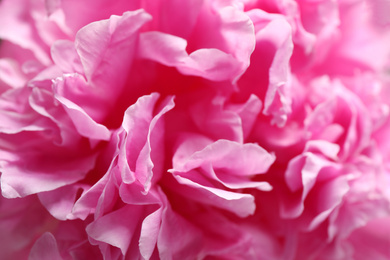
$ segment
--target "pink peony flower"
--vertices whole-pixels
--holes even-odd
[[[202,0],[114,1],[62,0],[0,0],[0,180],[1,184],[0,213],[0,259],[7,259],[250,259],[289,260],[308,259],[331,260],[389,259],[390,193],[390,151],[389,46],[389,21],[385,14],[389,7],[385,1],[343,0],[338,2],[327,0],[312,1]]]

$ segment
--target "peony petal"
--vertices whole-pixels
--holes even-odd
[[[240,74],[242,70],[239,63],[236,60],[231,54],[227,54],[217,49],[200,49],[193,52],[184,60],[184,64],[178,68],[180,72],[186,75],[190,75],[199,76],[214,81],[233,80]]]
[[[237,113],[228,110],[224,108],[224,104],[225,100],[221,97],[217,97],[212,100],[206,99],[202,102],[200,102],[191,107],[191,114],[194,121],[197,126],[202,132],[206,134],[212,138],[219,139],[225,139],[238,142],[239,143],[243,143],[243,129],[242,122],[240,117]]]
[[[50,15],[52,14],[61,7],[61,1],[59,0],[45,0],[45,6],[48,13]]]
[[[63,260],[59,252],[56,240],[54,236],[50,233],[46,232],[48,233],[43,234],[36,242],[32,248],[29,256],[28,260]]]
[[[12,89],[6,92],[1,96],[0,101],[0,119],[2,123],[0,126],[0,133],[13,134],[19,133],[25,131],[43,131],[49,125],[51,125],[46,118],[40,118],[35,112],[28,104],[28,99],[31,94],[31,88],[20,88],[16,89]]]
[[[358,260],[371,259],[386,260],[390,255],[390,241],[389,218],[380,218],[371,221],[365,226],[355,231],[351,235],[350,240],[354,247],[354,259]]]
[[[168,66],[177,66],[182,64],[184,60],[188,55],[186,51],[187,44],[186,40],[179,37],[164,33],[156,31],[148,31],[140,34],[139,43],[139,50],[136,54],[141,58],[146,59],[150,59]]]
[[[242,143],[244,142],[244,138],[248,136],[253,127],[256,118],[260,112],[261,102],[254,94],[243,104],[237,104],[228,102],[224,96],[216,96],[211,99],[204,97],[203,101],[200,101],[194,104],[190,109],[191,115],[194,122],[201,132],[216,140],[221,139],[225,139]]]
[[[74,204],[72,211],[72,213],[68,215],[68,218],[71,219],[78,218],[82,219],[86,219],[89,214],[94,213],[95,210],[98,204],[99,198],[104,192],[104,190],[109,180],[109,175],[106,173],[103,177],[90,188],[83,193],[80,197]]]
[[[139,241],[139,249],[141,254],[144,259],[150,259],[152,255],[156,248],[158,237],[158,235],[160,231],[162,215],[163,210],[162,211],[162,207],[146,217],[142,224],[141,231],[141,233]]]
[[[203,244],[202,235],[199,229],[194,225],[183,217],[172,210],[171,206],[168,204],[163,208],[161,226],[157,243],[160,259],[181,259],[190,260],[194,256],[199,255],[199,253],[202,249]]]
[[[240,69],[236,60],[232,56],[217,49],[200,49],[195,51],[188,55],[186,51],[186,41],[178,37],[157,32],[148,32],[142,34],[140,40],[140,50],[139,54],[141,59],[142,58],[154,60],[168,66],[174,66],[178,68],[180,72],[186,75],[200,76],[204,78],[216,81],[228,80],[231,79],[232,75],[236,75]]]
[[[208,172],[209,176],[213,179],[216,180],[222,184],[226,187],[230,189],[240,189],[255,188],[259,190],[265,191],[269,191],[272,190],[272,186],[267,182],[260,182],[254,181],[248,178],[248,180],[243,179],[241,176],[232,175],[227,172],[223,171],[217,171],[217,173],[215,173],[213,169],[209,169]]]
[[[264,38],[274,43],[277,49],[269,71],[269,84],[264,103],[264,109],[263,113],[266,115],[271,115],[275,124],[282,127],[285,124],[287,117],[291,112],[291,99],[289,91],[289,70],[290,72],[289,63],[293,47],[291,39],[291,28],[289,24],[282,19],[275,19],[269,23],[269,25],[263,30],[259,32],[257,38]],[[274,35],[273,31],[278,31],[280,34]]]
[[[138,31],[143,24],[152,18],[143,11],[140,10],[132,12],[126,12],[121,16],[111,16],[110,19],[92,23],[84,27],[78,31],[75,41],[75,47],[82,63],[87,81],[95,87],[99,87],[105,89],[110,88],[114,85],[117,89],[121,89],[131,65],[138,37]],[[108,91],[100,94],[114,96],[118,96],[117,92]],[[123,55],[115,55],[119,50]]]
[[[179,187],[175,190],[180,191],[183,195],[194,200],[220,208],[227,210],[234,213],[243,218],[253,214],[255,210],[254,196],[246,194],[237,193],[215,188],[201,185],[186,178],[184,178],[178,175],[174,175],[175,179],[182,185],[186,186],[187,188]]]
[[[65,84],[57,91],[73,102],[76,103],[80,102],[82,107],[97,123],[102,123],[108,116],[111,110],[115,105],[115,101],[119,98],[123,90],[132,64],[138,41],[138,32],[144,23],[151,19],[143,10],[131,12],[126,12],[121,16],[117,16],[113,15],[110,19],[92,23],[84,27],[77,33],[75,41],[75,49],[78,55],[83,68],[83,72],[87,82],[83,82],[82,77],[78,75],[73,75],[74,81],[69,76]],[[71,59],[66,63],[54,49],[55,58],[62,68],[66,69],[73,68],[79,69],[78,59],[74,57],[74,53],[71,47],[63,42],[59,44],[58,48],[64,47],[71,55]],[[119,50],[123,55],[115,55]],[[78,86],[74,88],[72,82]]]
[[[80,58],[75,48],[75,44],[71,41],[67,40],[57,40],[51,47],[51,56],[55,64],[65,73],[76,73],[83,74],[84,71],[81,62]]]
[[[114,2],[109,1],[105,0],[86,0],[82,1],[74,0],[61,0],[61,9],[65,15],[65,20],[67,27],[69,27],[72,32],[76,32],[86,25],[96,21],[107,19],[112,15],[120,15],[124,12],[129,10],[133,10],[141,8],[139,1],[118,0]],[[51,0],[56,1],[58,0]]]
[[[32,194],[56,189],[60,187],[74,183],[83,179],[87,172],[94,166],[95,156],[90,156],[85,158],[71,159],[64,162],[63,159],[56,161],[53,159],[49,164],[46,160],[46,165],[42,165],[41,158],[37,158],[35,163],[31,163],[30,168],[21,169],[18,162],[2,167],[1,186],[3,196],[10,198],[23,197]],[[61,169],[58,169],[58,165],[61,165]],[[32,157],[30,160],[34,160]]]
[[[27,79],[20,69],[20,68],[15,60],[10,59],[6,58],[2,58],[1,60],[0,58],[0,81],[4,82],[7,87],[18,88],[23,87],[26,83]],[[6,90],[6,88],[1,86],[2,84],[0,86],[0,93],[1,93]]]
[[[191,75],[198,76],[215,81],[221,81],[226,80],[235,81],[243,72],[249,64],[248,59],[254,48],[253,26],[248,17],[241,12],[231,7],[226,7],[219,10],[219,17],[220,21],[216,22],[220,28],[219,34],[223,37],[221,41],[225,42],[222,49],[218,49],[220,43],[214,39],[206,39],[216,45],[216,47],[198,48],[188,54],[186,50],[187,44],[185,40],[176,36],[166,34],[159,32],[150,32],[142,33],[140,39],[140,57],[157,61],[165,65],[177,67],[180,72],[186,75]],[[241,39],[248,39],[246,41]]]
[[[40,203],[36,196],[29,196],[25,198],[11,199],[7,199],[1,196],[0,199],[0,228],[1,232],[0,239],[0,259],[4,260],[27,259],[33,245],[42,234],[56,226],[58,223],[47,211]],[[45,252],[39,252],[43,254]]]
[[[126,206],[118,210],[112,212],[99,218],[87,226],[86,230],[89,236],[95,240],[103,242],[111,245],[120,249],[123,255],[125,255],[138,226],[138,225],[129,223],[129,220],[138,221],[142,212],[142,208],[141,210],[130,206]]]
[[[148,130],[148,134],[145,146],[141,150],[137,159],[136,165],[136,169],[135,173],[139,182],[144,185],[145,192],[148,192],[151,187],[152,183],[152,178],[159,178],[161,174],[163,160],[161,154],[161,153],[165,152],[161,149],[162,142],[163,130],[161,127],[161,119],[165,113],[173,109],[175,105],[173,101],[173,97],[169,97],[171,98],[167,98],[163,104],[162,108],[154,118],[150,121],[150,125]]]
[[[228,78],[234,84],[246,69],[249,64],[249,58],[254,48],[255,43],[253,23],[245,13],[241,9],[234,5],[227,2],[218,4],[214,3],[204,5],[199,15],[198,22],[191,36],[188,40],[188,48],[191,58],[196,52],[196,62],[201,61],[201,58],[207,61],[211,58],[202,55],[212,54],[211,50],[219,50],[224,53],[229,54],[236,60],[237,68],[236,72],[232,70],[235,74]],[[218,59],[222,60],[223,56],[216,51],[214,55],[218,54]],[[224,71],[224,66],[219,68]],[[216,70],[213,74],[216,76]],[[229,66],[233,67],[233,63]],[[212,62],[217,65],[217,62]],[[201,62],[205,65],[207,63]],[[181,72],[186,73],[186,71]]]
[[[315,191],[317,198],[317,205],[315,205],[315,209],[318,214],[311,221],[309,227],[308,225],[308,230],[312,230],[316,228],[319,224],[326,220],[332,214],[334,214],[336,208],[341,205],[344,197],[350,189],[350,188],[345,178],[341,177],[323,184],[319,187]]]
[[[148,29],[151,31],[160,31],[168,34],[173,35],[180,37],[186,38],[191,35],[194,27],[198,21],[199,12],[203,4],[204,4],[202,0],[190,0],[186,1],[174,0],[158,0],[151,2],[146,1],[140,4],[148,13],[152,15],[153,19],[148,25]],[[188,12],[177,12],[177,10],[188,10]],[[167,19],[168,16],[171,19]]]
[[[80,135],[86,137],[90,139],[103,140],[107,141],[110,139],[111,135],[110,131],[103,125],[99,124],[92,119],[81,107],[69,100],[59,95],[55,95],[55,98],[62,104],[77,130]],[[57,84],[61,84],[58,78],[57,80]]]
[[[146,192],[150,189],[152,180],[154,174],[162,174],[157,172],[162,166],[154,164],[158,161],[152,162],[152,156],[156,155],[157,157],[161,158],[161,154],[155,154],[152,148],[155,141],[160,142],[160,140],[155,140],[155,137],[162,136],[163,130],[159,122],[164,114],[166,113],[174,107],[174,103],[172,97],[165,100],[162,104],[160,111],[155,116],[154,113],[156,103],[160,95],[153,93],[153,94],[139,98],[137,102],[126,110],[122,126],[127,136],[125,137],[124,144],[125,145],[121,151],[122,156],[119,156],[119,164],[122,169],[126,169],[122,173],[122,178],[125,183],[132,183],[134,176],[144,187]],[[157,142],[156,146],[161,146],[161,144]],[[155,149],[161,150],[161,147],[156,147]],[[158,159],[160,164],[164,160]]]
[[[37,60],[43,64],[50,65],[51,62],[48,53],[48,48],[42,41],[37,34],[36,28],[34,28],[34,23],[30,20],[32,19],[29,8],[25,8],[28,4],[28,0],[17,0],[15,1],[5,0],[0,3],[1,4],[0,13],[0,23],[7,26],[2,26],[0,29],[0,38],[8,40],[13,43],[22,47],[23,48],[32,50]]]
[[[253,175],[266,172],[275,159],[274,155],[269,153],[258,145],[249,143],[245,144],[241,144],[225,140],[219,140],[213,143],[211,143],[202,149],[197,151],[192,149],[196,149],[200,146],[196,144],[206,144],[207,142],[204,137],[194,135],[190,138],[186,138],[180,145],[173,159],[173,172],[185,172],[195,168],[211,163],[214,169],[222,169],[227,170],[230,174],[240,176]]]
[[[80,185],[73,185],[71,186],[64,186],[52,191],[42,192],[38,194],[40,201],[47,210],[56,218],[60,220],[67,220],[71,213],[77,196],[77,192],[82,189],[87,187]]]
[[[252,130],[258,115],[259,115],[262,105],[261,101],[259,99],[256,95],[251,95],[248,99],[243,105],[233,104],[227,104],[227,110],[232,111],[233,111],[238,114],[241,120],[242,127],[244,140],[246,140]]]

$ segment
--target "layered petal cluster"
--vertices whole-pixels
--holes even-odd
[[[390,59],[389,6],[386,1],[344,0],[261,0],[134,0],[0,0],[0,7],[0,230],[0,259],[94,259],[117,260],[144,259],[238,259],[293,260],[304,259],[337,260],[390,259]]]

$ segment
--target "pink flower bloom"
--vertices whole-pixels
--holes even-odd
[[[105,0],[1,0],[0,5],[0,104],[0,177],[2,197],[0,201],[0,259],[21,259],[273,259],[287,260],[304,259],[336,260],[355,259],[388,259],[390,215],[390,142],[387,137],[390,130],[389,68],[390,52],[386,1],[343,0],[338,2],[327,0],[312,1],[204,0],[109,1]]]

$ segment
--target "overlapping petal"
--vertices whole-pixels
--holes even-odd
[[[0,165],[1,198],[0,205],[0,259],[11,259],[173,259],[252,259],[287,260],[310,259],[328,260],[363,259],[385,259],[389,258],[387,229],[390,213],[390,143],[387,136],[390,130],[389,22],[385,15],[388,5],[383,1],[282,0],[148,0],[136,1],[114,0],[1,0],[0,5]]]

